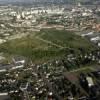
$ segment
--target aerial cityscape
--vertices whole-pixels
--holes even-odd
[[[0,100],[100,100],[100,0],[0,0]]]

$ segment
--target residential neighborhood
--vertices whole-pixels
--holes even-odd
[[[84,5],[80,2],[74,4],[49,4],[41,5],[43,4],[37,5],[24,6],[12,5],[0,5],[0,100],[100,100],[100,6],[95,4],[96,5]]]

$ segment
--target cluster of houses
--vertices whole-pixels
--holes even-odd
[[[94,71],[86,74],[82,73],[81,73],[79,77],[79,81],[81,86],[87,93],[89,95],[87,99],[90,100],[99,100],[100,96],[100,88],[99,83],[100,77],[99,71]],[[99,77],[95,76],[98,75]]]
[[[99,48],[100,46],[100,33],[98,32],[99,33],[95,32],[92,31],[92,32],[82,34],[82,35],[80,36],[85,37],[93,43],[97,45]]]
[[[42,98],[43,100],[46,99],[54,100],[59,99],[57,100],[62,100],[61,98],[70,100],[74,100],[74,98],[78,98],[77,100],[85,100],[82,98],[90,98],[86,95],[89,93],[85,94],[83,93],[80,87],[73,83],[63,74],[68,71],[70,74],[70,70],[79,68],[79,66],[80,63],[83,64],[83,63],[87,64],[97,59],[96,57],[100,58],[100,52],[98,51],[96,51],[89,54],[88,54],[77,56],[73,54],[70,54],[65,57],[66,58],[60,59],[56,59],[52,61],[47,62],[42,64],[37,64],[29,63],[29,66],[25,67],[26,59],[22,57],[16,56],[12,58],[12,63],[10,64],[2,64],[1,62],[1,67],[0,69],[2,73],[0,73],[0,76],[3,72],[4,76],[0,78],[0,90],[2,96],[4,94],[2,93],[7,93],[6,96],[10,95],[13,99],[16,95],[16,98],[22,98],[21,100],[24,100],[24,98],[39,99],[39,100]],[[91,96],[92,87],[94,90],[95,83],[93,79],[93,76],[88,75],[86,76],[82,74],[80,74],[79,79],[80,84],[84,89],[85,91],[84,85],[86,85],[88,90]],[[78,65],[78,60],[80,60],[79,64]],[[98,74],[92,73],[94,74],[98,76]],[[21,70],[16,70],[16,69],[20,69]],[[77,65],[78,67],[76,67]],[[68,68],[69,66],[69,70]],[[19,100],[21,99],[17,99]],[[90,100],[92,99],[88,99]],[[3,78],[4,77],[6,78]],[[99,81],[99,78],[98,79]],[[87,90],[86,91],[87,93]],[[77,96],[78,94],[78,97]]]
[[[12,59],[12,63],[0,63],[0,72],[3,72],[11,70],[15,70],[21,68],[23,68],[25,63],[25,59],[22,57],[13,57]]]

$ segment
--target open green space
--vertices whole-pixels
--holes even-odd
[[[41,38],[45,39],[46,40],[51,41],[56,44],[61,45],[63,47],[68,47],[77,49],[82,48],[88,50],[86,49],[91,49],[89,50],[94,49],[92,44],[86,39],[81,37],[81,36],[76,35],[75,32],[71,31],[59,30],[59,31],[54,29],[50,30],[51,29],[45,29],[47,30],[44,29],[42,30],[41,30],[39,34]]]
[[[71,48],[72,49],[78,51],[81,49],[87,52],[98,48],[95,46],[87,40],[77,35],[75,35],[75,33],[70,31],[51,29],[44,29],[39,32],[31,33],[29,33],[31,34],[27,36],[20,39],[11,40],[5,43],[0,45],[0,52],[3,52],[10,55],[19,55],[31,58],[32,59],[35,61],[42,61],[51,60],[55,58],[61,57],[67,53],[65,52],[69,52]]]

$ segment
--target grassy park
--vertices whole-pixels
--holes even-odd
[[[80,52],[81,49],[86,52],[88,52],[97,48],[91,43],[87,40],[83,38],[82,37],[75,34],[74,32],[62,30],[50,29],[42,29],[40,32],[30,33],[31,34],[27,36],[20,39],[17,39],[11,40],[0,45],[0,51],[10,55],[19,55],[23,56],[28,57],[34,60],[34,61],[38,61],[51,60],[51,59],[61,57],[67,53],[69,53],[70,49],[72,49],[78,52]]]

